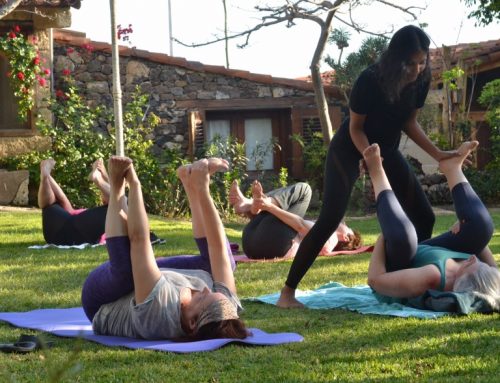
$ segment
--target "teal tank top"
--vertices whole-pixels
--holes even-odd
[[[440,290],[444,289],[446,281],[446,275],[445,271],[446,261],[451,258],[457,260],[464,260],[469,258],[470,254],[453,251],[445,248],[435,246],[423,245],[418,245],[416,254],[411,263],[411,268],[416,268],[432,264],[436,266],[439,270],[441,275]]]

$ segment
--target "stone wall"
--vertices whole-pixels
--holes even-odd
[[[120,61],[120,72],[124,104],[128,101],[136,86],[140,86],[142,91],[150,95],[150,110],[160,117],[161,122],[154,132],[154,151],[157,155],[166,148],[179,148],[185,152],[188,147],[188,131],[187,110],[176,106],[177,101],[252,99],[275,99],[287,97],[296,97],[313,96],[312,92],[289,87],[249,81],[249,80],[202,70],[196,71],[176,66],[155,62],[132,56],[121,56]],[[62,70],[70,70],[80,92],[92,105],[105,105],[112,108],[112,62],[110,53],[56,43],[54,49],[54,70],[56,89],[61,85]],[[106,121],[102,121],[98,129],[107,130]]]

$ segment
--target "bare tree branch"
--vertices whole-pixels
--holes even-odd
[[[249,43],[252,34],[263,28],[284,23],[290,28],[295,25],[295,20],[299,19],[312,21],[318,24],[321,30],[313,57],[310,65],[311,75],[319,117],[325,143],[327,146],[333,135],[328,109],[328,104],[321,77],[320,68],[321,61],[328,38],[333,18],[357,31],[376,36],[385,36],[394,31],[381,32],[374,32],[359,24],[354,20],[352,12],[357,6],[370,5],[375,2],[393,8],[411,16],[414,21],[417,17],[413,10],[426,9],[416,6],[404,7],[388,0],[373,0],[369,1],[357,0],[338,0],[332,1],[304,0],[283,0],[284,4],[276,7],[268,6],[254,6],[256,10],[264,14],[260,19],[260,23],[244,31],[221,37],[216,35],[214,39],[201,43],[186,44],[175,38],[173,40],[186,47],[200,47],[231,39],[244,38],[244,43],[237,45],[241,48],[246,47]],[[337,16],[336,12],[344,5],[348,5],[349,21]]]
[[[22,0],[9,0],[1,2],[0,11],[0,19],[1,19],[11,12],[20,4]]]
[[[375,32],[365,29],[362,25],[358,24],[351,19],[351,22],[346,21],[339,17],[339,16],[335,15],[334,18],[344,24],[352,28],[358,32],[360,32],[375,36],[380,37],[388,38],[387,34],[392,34],[394,31],[394,27],[389,30],[382,32]]]
[[[395,4],[395,3],[390,2],[383,0],[375,0],[375,1],[393,8],[399,9],[399,10],[412,16],[415,21],[418,17],[410,10],[414,9],[419,10],[423,10],[427,9],[425,7],[411,6],[405,8]]]

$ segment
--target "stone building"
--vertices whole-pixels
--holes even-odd
[[[289,140],[292,134],[309,135],[320,130],[312,84],[306,81],[274,77],[220,66],[206,65],[181,58],[127,47],[120,47],[120,72],[122,89],[125,103],[137,87],[149,96],[149,109],[161,118],[161,124],[155,129],[154,150],[158,155],[166,148],[178,148],[188,156],[192,156],[198,147],[218,134],[223,137],[230,135],[245,143],[248,158],[258,144],[268,143],[272,139],[276,140],[282,150],[267,153],[263,162],[266,170],[275,171],[286,166],[293,177],[299,178],[304,176],[300,145]],[[54,30],[54,69],[56,89],[62,72],[70,72],[84,98],[92,105],[103,105],[112,106],[112,79],[111,48],[110,44],[90,41],[82,33],[65,30]],[[342,118],[340,93],[335,86],[326,86],[325,91],[329,100],[331,118],[334,129],[339,126]],[[250,159],[248,171],[254,170],[255,166]]]
[[[294,134],[304,135],[307,141],[316,130],[321,132],[312,84],[308,81],[273,77],[268,75],[204,64],[177,57],[122,46],[119,50],[121,82],[124,103],[129,100],[138,85],[144,93],[150,95],[149,110],[161,118],[161,122],[154,132],[154,153],[159,154],[167,148],[177,147],[187,156],[192,156],[203,143],[212,139],[215,135],[236,137],[245,144],[248,158],[258,145],[266,145],[273,140],[281,150],[268,150],[261,160],[263,169],[274,172],[285,166],[293,178],[305,177],[301,146],[289,138]],[[83,98],[91,105],[105,105],[112,108],[112,69],[110,44],[90,41],[83,33],[51,28],[69,26],[69,6],[78,6],[73,2],[59,1],[64,8],[49,9],[57,15],[58,24],[43,25],[31,20],[29,24],[36,35],[45,60],[52,65],[52,86],[37,89],[36,106],[27,122],[22,126],[13,118],[0,126],[0,155],[5,156],[42,148],[49,144],[34,128],[34,117],[40,112],[46,119],[51,117],[43,102],[50,88],[54,94],[66,73],[70,73]],[[340,101],[343,97],[335,86],[326,86],[325,91],[330,107],[330,115],[334,129],[340,126],[343,115]],[[20,21],[16,13],[9,15],[9,21],[0,20],[3,30],[7,30]],[[8,84],[3,77],[0,82],[4,93],[8,93]],[[250,159],[247,171],[255,170],[256,164]],[[106,130],[108,122],[103,121],[97,129]],[[11,95],[10,103],[15,101]]]

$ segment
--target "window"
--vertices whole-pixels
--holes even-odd
[[[207,140],[210,142],[214,140],[217,136],[221,138],[219,139],[226,140],[230,135],[230,120],[212,120],[208,122],[207,133]]]
[[[247,170],[270,170],[274,168],[273,163],[273,150],[272,127],[271,119],[260,118],[260,119],[244,119],[246,157],[248,157]]]
[[[302,121],[302,129],[304,142],[307,144],[311,144],[311,142],[317,133],[322,134],[322,131],[320,121],[318,117],[307,117],[309,118],[304,118]]]
[[[280,112],[276,111],[246,110],[241,111],[207,111],[204,136],[207,142],[209,142],[219,135],[222,139],[232,136],[245,143],[246,157],[248,158],[247,171],[264,170],[271,170],[278,169],[281,165],[279,155],[275,152],[274,143],[278,136],[280,120]]]

